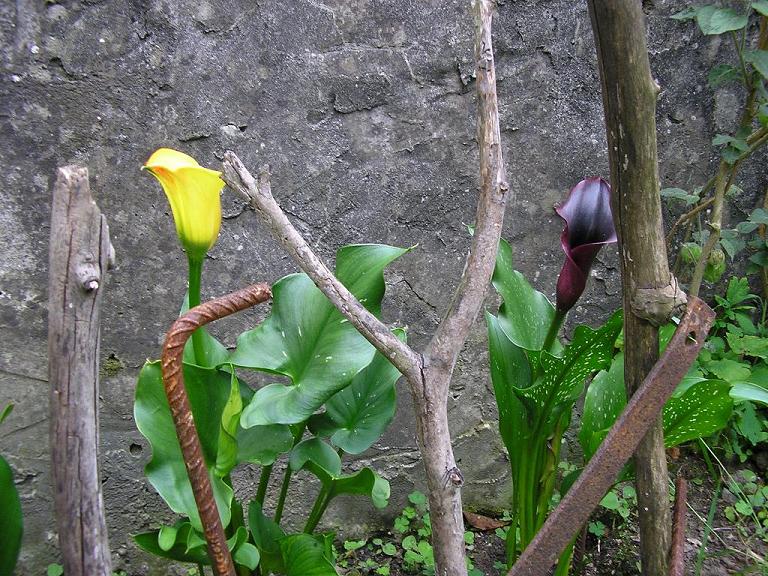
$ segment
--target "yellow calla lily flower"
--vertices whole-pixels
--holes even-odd
[[[220,192],[224,184],[220,177],[220,172],[202,167],[192,157],[172,149],[161,148],[154,152],[143,167],[158,179],[170,203],[179,239],[191,258],[202,259],[210,248],[215,244],[221,224],[221,213]]]

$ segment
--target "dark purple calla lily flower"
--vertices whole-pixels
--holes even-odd
[[[603,178],[593,177],[581,181],[570,191],[565,201],[555,206],[555,212],[566,222],[561,237],[561,244],[566,256],[557,284],[557,311],[564,313],[571,309],[584,291],[591,266],[597,254],[604,245],[617,241],[610,204],[610,186]]]

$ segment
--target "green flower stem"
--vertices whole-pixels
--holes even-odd
[[[241,503],[233,497],[231,509],[231,520],[227,530],[227,536],[230,537],[235,534],[238,528],[245,526],[244,521],[243,509]],[[232,482],[231,477],[228,473],[223,479],[225,483],[232,487]]]
[[[315,502],[304,529],[304,533],[308,534],[312,534],[323,515],[331,499],[332,494],[332,490],[337,480],[332,480],[326,484],[324,483],[316,498]]]
[[[274,523],[279,524],[282,517],[287,494],[292,475],[292,470],[290,469],[290,465],[286,465],[286,467],[279,495],[274,517]]]
[[[264,500],[273,468],[272,464],[262,467],[259,482],[255,499],[259,506],[263,509]]]
[[[202,258],[195,258],[188,255],[188,271],[189,295],[188,299],[189,303],[189,310],[199,305],[201,301],[201,286],[202,266],[203,262]],[[197,365],[204,366],[206,365],[203,330],[199,328],[192,333],[192,338],[194,353]]]
[[[282,516],[289,486],[293,471],[291,469],[289,464],[287,463],[279,495],[274,518],[275,523],[279,524]],[[295,447],[302,439],[306,426],[306,420],[305,422],[292,426],[291,429],[293,436],[293,447]]]
[[[205,576],[205,572],[203,564],[197,563],[197,567],[198,573],[200,576]]]
[[[566,317],[567,313],[566,311],[561,311],[556,308],[555,313],[544,341],[542,349],[549,352],[552,352],[552,347]]]

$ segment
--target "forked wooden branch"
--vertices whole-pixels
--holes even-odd
[[[215,576],[236,576],[235,570],[207,471],[201,444],[196,429],[188,397],[184,386],[182,358],[185,344],[195,330],[210,322],[266,301],[272,296],[268,284],[256,284],[202,304],[188,311],[176,320],[167,333],[162,354],[162,378],[185,464],[203,529],[209,555]]]
[[[98,469],[99,437],[98,430],[100,317],[101,303],[111,251],[107,222],[91,197],[87,169],[76,166],[59,167],[52,200],[49,270],[49,336],[48,340],[51,426],[50,434],[55,511],[64,571],[69,576],[111,576],[112,570]]]
[[[478,143],[480,155],[480,189],[475,232],[466,266],[447,313],[423,355],[395,338],[386,326],[366,310],[333,275],[289,221],[271,194],[268,168],[262,168],[257,182],[233,152],[226,152],[223,164],[223,178],[229,186],[247,199],[253,208],[300,267],[344,316],[382,353],[398,368],[408,381],[415,404],[417,435],[428,482],[436,568],[438,576],[463,576],[467,574],[464,551],[464,532],[459,489],[463,481],[453,455],[448,428],[447,405],[450,380],[456,359],[481,308],[493,271],[508,192],[501,147],[491,33],[493,2],[489,0],[474,0],[473,5],[475,11],[478,112]]]

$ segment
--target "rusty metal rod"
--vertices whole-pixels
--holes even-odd
[[[202,304],[190,310],[176,320],[167,332],[162,355],[162,377],[187,471],[204,531],[208,552],[215,576],[236,576],[234,565],[230,554],[205,463],[201,444],[195,426],[188,397],[183,382],[182,356],[185,344],[194,331],[208,323],[263,302],[271,297],[270,287],[264,283],[253,285]]]
[[[697,356],[715,316],[710,307],[700,299],[691,297],[685,314],[662,356],[646,377],[641,386],[631,398],[626,408],[582,473],[509,572],[507,576],[544,576],[589,517],[633,453],[643,437],[660,414],[664,405]]]
[[[684,477],[681,475],[676,478],[676,485],[674,509],[672,541],[670,555],[670,576],[684,576],[685,572],[685,545],[686,519],[687,487],[687,483]]]

